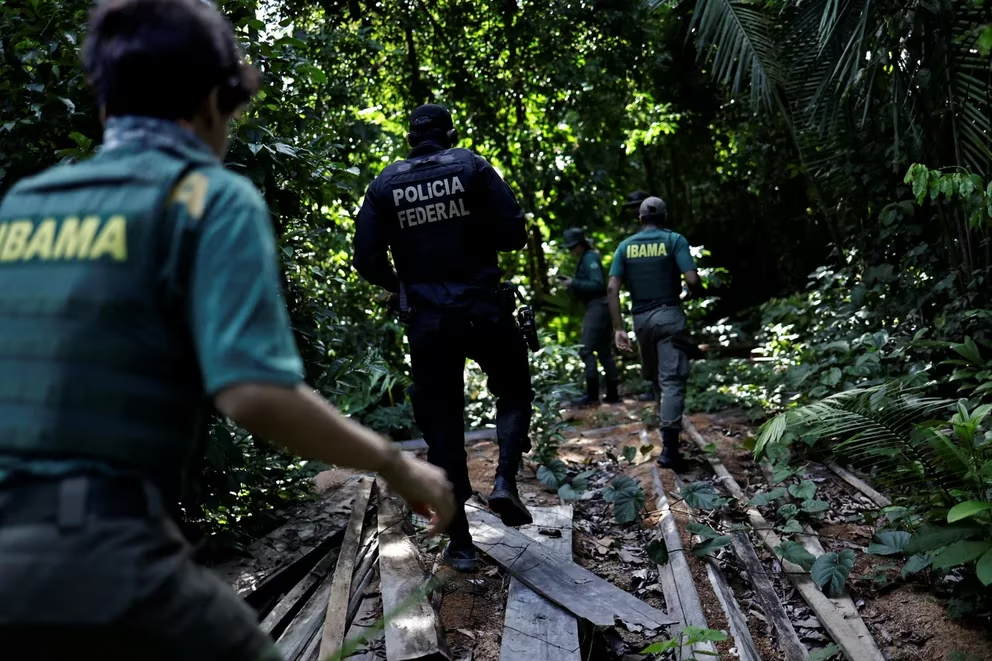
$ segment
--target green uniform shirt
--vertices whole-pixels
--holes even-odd
[[[647,228],[621,242],[615,254],[610,271],[610,277],[617,277],[626,282],[632,299],[632,313],[645,312],[663,305],[676,305],[680,302],[682,274],[696,269],[687,240],[682,235],[667,229]]]
[[[585,301],[605,296],[606,292],[606,284],[603,266],[600,255],[592,250],[586,250],[579,261],[572,281],[568,288],[568,294]]]
[[[126,172],[137,155],[147,158],[150,149],[172,159],[178,154],[196,166],[195,177],[183,179],[184,184],[163,211],[168,223],[198,223],[185,298],[187,338],[180,337],[180,326],[164,336],[178,342],[191,338],[206,395],[212,396],[227,386],[248,381],[290,386],[302,381],[302,366],[290,328],[288,315],[280,291],[277,254],[268,210],[258,191],[247,179],[224,169],[205,144],[175,123],[147,118],[126,117],[110,119],[104,139],[104,149],[89,162],[117,167]],[[81,470],[101,470],[105,466],[94,460],[23,458],[12,454],[0,455],[0,481],[15,471],[43,475],[54,475]],[[46,268],[52,270],[52,277],[88,277],[86,272],[77,273],[75,269],[97,269],[76,261],[71,266],[55,260],[36,264],[38,278],[44,280]],[[30,217],[30,209],[16,208],[16,187],[0,206],[0,226],[15,217]],[[83,332],[100,332],[98,318]],[[114,199],[107,199],[106,215],[113,214]],[[137,340],[151,343],[162,340],[161,335]],[[126,185],[121,186],[120,199],[129,199]],[[0,262],[0,280],[4,274],[4,263]],[[128,277],[128,271],[121,269],[119,277]],[[64,167],[85,168],[88,163]]]

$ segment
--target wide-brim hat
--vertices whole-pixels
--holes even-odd
[[[626,201],[623,206],[628,209],[637,209],[643,201],[649,197],[649,194],[643,191],[638,190],[629,194]]]

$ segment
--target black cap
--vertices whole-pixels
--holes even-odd
[[[648,198],[649,194],[643,191],[638,190],[631,193],[627,196],[627,200],[623,206],[626,208],[635,209],[639,208],[641,202]]]
[[[434,104],[426,104],[420,106],[414,110],[411,116],[410,131],[416,133],[425,133],[433,130],[448,131],[454,128],[451,116],[448,110],[442,106]]]
[[[667,211],[664,201],[657,197],[647,197],[641,204],[639,210],[639,216],[642,220],[649,221],[655,220],[662,221],[666,219]]]

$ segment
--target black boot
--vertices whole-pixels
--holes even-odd
[[[514,527],[529,524],[533,522],[532,516],[519,498],[516,482],[516,476],[520,461],[521,453],[516,446],[508,442],[501,446],[494,485],[488,501],[489,507],[493,512],[499,515],[504,525]]]
[[[682,462],[680,450],[680,430],[676,429],[665,428],[661,430],[663,445],[663,451],[657,461],[659,466],[677,471],[681,468]]]
[[[603,401],[606,403],[611,404],[619,403],[621,399],[618,392],[618,383],[607,383],[607,391]]]
[[[463,506],[456,514],[448,529],[449,541],[442,552],[442,559],[448,564],[458,571],[465,572],[475,571],[477,564],[477,555],[472,540]]]
[[[594,379],[587,379],[586,384],[587,394],[575,400],[573,403],[579,407],[594,406],[599,404],[599,382],[598,377]]]
[[[657,389],[652,385],[650,390],[641,394],[638,398],[641,401],[658,401],[658,393]]]

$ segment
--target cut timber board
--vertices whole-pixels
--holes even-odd
[[[531,590],[515,578],[511,578],[507,600],[500,657],[500,661],[517,661],[523,659],[530,661],[581,661],[577,621],[571,614]],[[550,552],[563,560],[572,560],[572,527],[573,507],[569,505],[547,508],[529,508],[535,522],[519,529],[522,533],[548,548]],[[556,530],[560,532],[559,538],[540,534],[539,530]]]
[[[738,657],[744,661],[762,661],[749,630],[747,620],[740,607],[730,586],[727,582],[715,559],[706,555],[702,560],[705,564],[709,581],[720,604],[727,618],[729,628],[736,645]],[[675,480],[680,493],[684,492],[684,484],[677,474]],[[698,543],[702,541],[698,535],[693,535],[693,542]],[[730,524],[729,519],[723,518],[722,523],[729,528]],[[691,514],[693,509],[686,504]]]
[[[322,659],[341,650],[344,639],[348,607],[356,561],[362,539],[362,529],[374,481],[373,477],[364,477],[353,502],[351,515],[339,553],[330,589],[318,656]]]
[[[471,431],[465,433],[465,445],[483,441],[495,441],[497,437],[495,428]],[[394,443],[404,450],[411,451],[425,449],[429,446],[423,438],[409,440],[396,442]]]
[[[331,570],[338,557],[339,548],[334,548],[325,555],[310,572],[281,599],[259,626],[265,633],[278,637],[286,630],[300,610],[312,596]]]
[[[850,485],[862,493],[880,507],[887,507],[892,505],[892,501],[852,473],[848,471],[832,461],[828,461],[826,465],[833,472]]]
[[[805,661],[809,658],[807,649],[798,636],[791,621],[768,576],[766,568],[762,564],[755,551],[747,534],[742,532],[734,532],[730,534],[733,550],[743,566],[767,621],[774,633],[777,642],[787,661]]]
[[[658,467],[654,466],[652,470],[653,489],[655,493],[656,508],[661,514],[659,525],[669,556],[668,564],[659,567],[659,574],[670,573],[671,579],[666,578],[662,585],[669,614],[678,618],[682,626],[696,626],[704,629],[708,627],[686,558],[678,526],[670,507]],[[689,658],[695,653],[715,656],[717,653],[712,642],[706,642],[684,647],[680,653],[685,658]],[[671,594],[666,589],[666,584],[668,590],[675,589]]]
[[[882,654],[849,597],[836,599],[827,597],[802,568],[782,558],[778,558],[783,568],[783,572],[787,575],[846,658],[850,661],[884,661]],[[754,531],[770,551],[775,555],[775,549],[783,543],[771,526],[754,507],[748,507],[747,512]],[[723,485],[729,493],[743,503],[747,501],[746,495],[718,457],[707,455],[707,459]],[[684,428],[701,450],[705,447],[706,442],[688,418],[684,418]]]
[[[403,502],[380,479],[377,483],[379,498],[378,518],[380,583],[384,612],[388,619],[385,630],[387,657],[390,661],[408,661],[423,659],[450,659],[450,652],[445,641],[439,617],[432,606],[426,590],[428,578],[421,562],[419,551],[407,534],[407,522]]]
[[[324,581],[310,598],[299,614],[289,626],[277,642],[277,646],[286,661],[298,661],[319,629],[324,617],[324,610],[327,605],[327,599],[331,586],[330,581]]]
[[[514,529],[505,527],[497,517],[471,504],[466,504],[474,545],[532,590],[581,618],[597,626],[615,626],[618,619],[629,629],[636,631],[642,629],[654,632],[679,621],[675,618],[653,607],[576,564],[556,557],[539,543]]]

